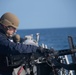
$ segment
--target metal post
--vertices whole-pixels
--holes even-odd
[[[74,50],[74,46],[72,37],[70,36],[68,36],[69,43],[71,50]],[[73,64],[74,63],[76,62],[75,53],[73,54],[71,54]],[[76,70],[74,71],[75,73],[76,75]]]
[[[74,48],[73,40],[71,36],[68,36],[69,45],[71,50],[75,49]],[[72,60],[74,64],[76,61],[75,57],[75,53],[73,54],[71,54]]]

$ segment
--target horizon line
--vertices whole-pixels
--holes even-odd
[[[19,28],[16,30],[24,30],[27,29],[25,30],[34,29],[51,29],[62,28],[76,28],[76,27],[53,27],[47,28],[49,27],[45,28],[26,28],[28,29],[24,28],[26,29],[23,28],[19,29]]]

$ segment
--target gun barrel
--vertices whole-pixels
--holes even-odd
[[[58,56],[68,55],[71,54],[76,53],[76,49],[67,49],[63,50],[59,50],[57,53]]]

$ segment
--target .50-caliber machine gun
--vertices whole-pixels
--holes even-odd
[[[60,60],[62,60],[58,57],[61,56],[72,54],[72,60],[74,64],[75,59],[75,55],[74,55],[76,52],[76,48],[74,47],[72,37],[69,36],[68,39],[69,37],[69,41],[70,49],[58,50],[54,51],[56,50],[50,49],[44,49],[43,53],[36,52],[34,53],[23,54],[15,55],[10,55],[10,57],[6,57],[7,62],[7,66],[16,67],[22,65],[24,65],[25,70],[26,68],[30,68],[30,69],[32,73],[30,73],[30,75],[62,75],[58,73],[58,69],[62,68],[60,67],[66,68],[65,65],[66,64],[59,64],[61,63]],[[42,71],[40,71],[42,68],[42,67],[45,68],[49,69],[47,71],[47,73],[43,72],[45,73],[39,73]],[[35,73],[37,74],[33,73],[34,72],[32,67],[34,66],[35,64],[37,67],[37,73]],[[41,68],[40,65],[41,64],[46,64],[42,66]],[[46,69],[42,70],[43,71],[46,71],[44,70]],[[48,68],[47,66],[48,64]],[[70,75],[72,75],[71,73]],[[67,67],[67,64],[66,65]]]

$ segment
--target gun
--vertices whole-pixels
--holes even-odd
[[[8,66],[18,66],[22,64],[32,64],[30,65],[37,63],[36,59],[37,60],[40,62],[44,62],[45,60],[45,63],[48,59],[46,58],[51,58],[51,59],[56,57],[57,56],[69,55],[70,54],[76,53],[76,49],[75,48],[73,49],[71,51],[71,49],[57,50],[55,51],[54,49],[53,53],[51,50],[47,49],[43,52],[45,53],[41,53],[41,54],[37,52],[38,53],[34,52],[36,53],[29,53],[27,54],[25,53],[17,55],[11,55],[6,57],[7,65]]]
[[[28,53],[28,54],[25,53],[24,54],[19,54],[19,55],[11,55],[6,57],[6,61],[7,61],[7,66],[10,66],[10,67],[20,66],[20,65],[24,64],[25,66],[34,65],[34,64],[39,64],[39,63],[47,63],[50,67],[52,67],[52,71],[54,71],[55,72],[55,70],[54,67],[57,67],[55,65],[52,65],[52,63],[55,63],[51,61],[57,58],[58,59],[59,56],[69,55],[69,54],[72,54],[72,55],[76,53],[76,48],[74,47],[70,49],[54,50],[54,49],[44,49],[43,53],[38,53],[38,52],[35,52],[35,53]],[[73,46],[74,46],[73,43],[71,43],[72,42],[72,40],[70,40],[70,46],[72,47]],[[63,64],[61,66],[63,66]],[[74,57],[73,57],[74,58]],[[48,63],[47,62],[48,62]],[[51,65],[50,65],[51,64]],[[54,73],[55,74],[55,73]],[[57,75],[57,74],[56,74]]]

